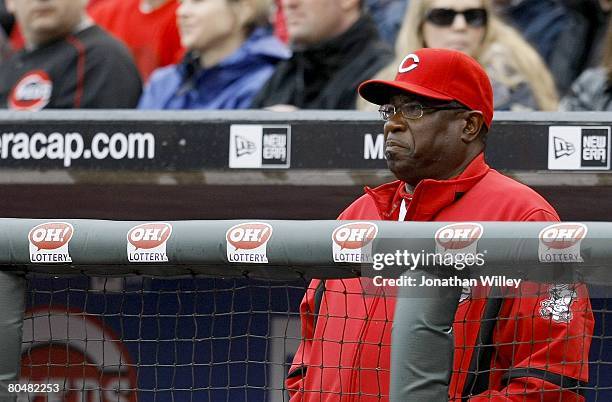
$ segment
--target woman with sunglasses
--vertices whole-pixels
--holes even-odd
[[[522,37],[519,33],[495,16],[490,0],[411,0],[396,40],[395,49],[396,59],[378,74],[377,79],[393,79],[403,56],[423,47],[440,48],[448,48],[461,51],[475,58],[485,68],[493,85],[495,110],[557,110],[558,98],[552,76],[537,52]],[[363,102],[358,107],[369,110],[373,108]]]

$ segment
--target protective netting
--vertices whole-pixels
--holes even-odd
[[[360,397],[385,397],[390,371],[380,351],[391,347],[389,337],[351,339],[349,328],[370,319],[370,325],[390,332],[393,311],[387,308],[382,315],[371,316],[347,313],[368,307],[373,299],[338,280],[326,282],[325,301],[321,302],[315,287],[309,291],[315,299],[307,319],[317,319],[315,332],[301,339],[299,305],[310,282],[303,280],[290,282],[243,279],[202,278],[166,279],[143,277],[102,278],[85,276],[55,277],[44,274],[29,274],[27,304],[22,351],[21,383],[26,386],[17,395],[21,401],[288,401],[285,380],[301,340],[314,345],[325,337],[327,344],[325,352],[359,350],[362,355],[380,353],[376,359],[361,361],[357,374],[341,364],[327,364],[334,359],[318,360],[301,353],[303,365],[313,372],[324,367],[327,378],[318,388],[294,388],[317,401],[326,396],[338,401],[344,393]],[[611,401],[612,395],[612,299],[596,297],[585,304],[578,303],[574,288],[558,285],[538,287],[536,292],[528,295],[502,294],[503,298],[484,298],[476,292],[464,292],[454,324],[456,338],[467,339],[474,333],[481,333],[480,341],[457,342],[450,394],[477,395],[488,389],[503,389],[499,384],[515,381],[515,387],[482,400],[510,397],[512,401],[569,400],[580,394],[588,401]],[[521,379],[538,375],[547,381],[560,381],[570,394],[561,397],[540,383],[528,384]],[[564,334],[565,339],[555,339],[554,327],[560,325],[572,325],[578,329]],[[348,376],[358,386],[340,392],[334,385]],[[568,346],[585,348],[588,359],[577,359]],[[507,306],[510,298],[522,313],[516,316]],[[609,292],[589,286],[590,295],[603,295]],[[592,331],[584,321],[579,318],[593,315]],[[567,381],[585,375],[587,370],[589,382]],[[54,385],[59,390],[37,388],[36,384]],[[560,379],[547,374],[563,372],[567,375]],[[473,353],[479,356],[476,366],[471,362]],[[423,349],[430,355],[437,353],[425,345]],[[331,300],[344,301],[336,307],[332,307]],[[535,397],[530,387],[534,387],[541,392]]]
[[[244,279],[158,279],[139,277],[117,278],[92,278],[83,276],[53,278],[47,275],[31,275],[28,279],[28,306],[24,323],[21,383],[58,383],[61,391],[48,400],[75,401],[283,401],[283,378],[287,370],[287,362],[297,346],[299,331],[297,308],[306,282],[288,283],[255,281]],[[49,393],[21,392],[21,400],[43,401]]]

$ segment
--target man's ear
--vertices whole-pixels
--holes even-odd
[[[484,118],[482,112],[478,111],[467,111],[465,118],[465,125],[463,131],[461,135],[461,139],[466,143],[470,143],[477,139],[481,131],[482,127],[484,123]]]

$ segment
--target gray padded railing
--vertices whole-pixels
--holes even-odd
[[[383,270],[374,270],[370,264],[334,263],[334,241],[341,241],[345,249],[354,245],[348,245],[351,230],[355,229],[353,238],[372,245],[371,254],[390,253],[399,247],[417,253],[439,253],[441,244],[456,250],[462,231],[455,240],[452,224],[441,222],[368,222],[377,229],[363,231],[364,226],[347,228],[351,221],[180,221],[158,223],[121,221],[0,219],[0,355],[0,400],[13,400],[5,385],[18,379],[19,355],[24,307],[24,273],[41,272],[55,275],[76,274],[119,276],[133,274],[155,276],[202,275],[228,277],[248,277],[283,280],[295,278],[342,278],[379,275]],[[528,280],[551,282],[581,282],[608,285],[612,283],[612,222],[595,222],[558,224],[549,222],[530,223],[480,222],[479,236],[469,238],[474,251],[484,252],[487,274],[501,273]],[[411,339],[411,345],[428,345],[428,351],[438,351],[438,361],[451,361],[452,343],[444,334],[452,325],[456,303],[448,303],[448,299],[422,298],[400,311],[410,316],[402,330],[402,338]],[[437,372],[432,372],[432,367],[420,367],[422,347],[404,348],[403,360],[416,363],[406,367],[401,377],[407,384],[418,384],[419,400],[429,400],[428,395],[446,395],[445,380],[450,377],[450,366],[439,364]],[[228,244],[233,244],[239,253],[257,249],[266,255],[267,264],[256,258],[254,263],[229,261]],[[578,258],[571,258],[569,263],[541,263],[542,255],[552,250],[561,254],[564,246]],[[416,378],[426,370],[435,381],[422,383],[423,378]],[[483,274],[483,270],[460,270],[466,276]],[[160,260],[153,262],[129,262],[134,259],[150,258]],[[417,270],[408,274],[416,277],[424,273]],[[344,236],[339,236],[337,230],[344,225]],[[451,231],[441,232],[446,225]]]

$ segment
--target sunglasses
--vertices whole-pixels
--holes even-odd
[[[426,15],[426,20],[435,25],[444,27],[451,26],[454,22],[457,15],[462,14],[467,24],[473,27],[483,27],[487,21],[487,11],[483,8],[473,8],[462,11],[457,11],[453,9],[441,8],[435,8],[429,10]]]

